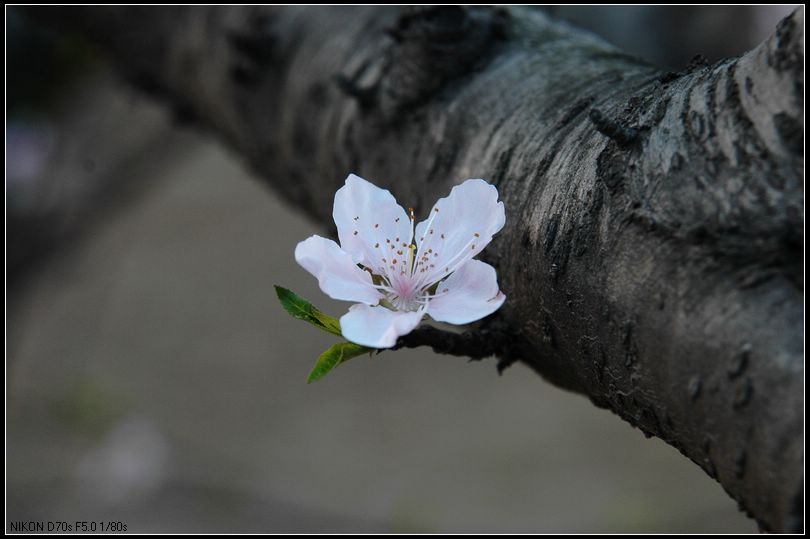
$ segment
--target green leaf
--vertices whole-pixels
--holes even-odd
[[[338,336],[342,336],[341,328],[338,320],[317,310],[311,303],[289,290],[280,286],[274,285],[278,297],[284,309],[292,316],[297,319],[306,321],[325,331]]]
[[[320,355],[315,366],[310,373],[308,378],[307,383],[311,383],[320,379],[343,362],[363,354],[372,352],[375,349],[348,342],[343,342],[333,345]]]

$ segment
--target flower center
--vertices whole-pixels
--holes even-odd
[[[410,278],[397,279],[393,285],[391,291],[387,294],[389,302],[393,305],[396,310],[403,311],[415,311],[424,305],[427,295],[416,288],[414,280]]]
[[[381,233],[380,223],[374,223],[366,244],[373,248],[367,264],[360,266],[372,275],[374,286],[386,296],[383,305],[398,311],[417,311],[425,308],[430,299],[443,295],[446,289],[437,294],[434,285],[448,276],[469,257],[475,255],[477,239],[482,236],[475,232],[469,242],[458,250],[454,256],[442,259],[438,250],[444,251],[446,246],[445,239],[449,238],[439,226],[434,230],[434,221],[440,213],[439,207],[434,207],[424,229],[419,245],[416,244],[414,211],[410,207],[408,211],[411,226],[409,237],[387,237]],[[360,221],[360,216],[355,216],[353,221]],[[359,229],[352,233],[356,236],[360,233]],[[401,219],[397,217],[393,222],[398,223]]]

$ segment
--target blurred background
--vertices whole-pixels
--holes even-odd
[[[757,528],[711,478],[674,449],[639,432],[582,397],[555,388],[519,364],[497,377],[494,360],[471,363],[417,349],[352,360],[319,383],[304,384],[311,366],[332,339],[282,312],[271,285],[290,287],[334,315],[347,306],[324,298],[313,279],[292,260],[295,243],[323,230],[283,204],[215,140],[182,125],[119,80],[103,55],[76,36],[55,33],[7,6],[6,169],[6,469],[7,531],[11,521],[121,521],[129,531],[602,532],[754,532]],[[792,6],[702,7],[634,7],[543,7],[652,62],[679,70],[698,53],[710,61],[743,53],[765,38]]]

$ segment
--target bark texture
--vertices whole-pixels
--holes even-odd
[[[557,385],[583,394],[642,430],[675,446],[717,480],[766,531],[803,530],[803,9],[784,20],[769,40],[744,56],[709,65],[697,62],[680,72],[665,72],[618,51],[596,38],[525,8],[439,7],[407,11],[385,8],[70,8],[38,15],[70,21],[108,49],[132,82],[170,103],[180,118],[193,120],[222,136],[286,199],[325,224],[331,223],[332,197],[350,171],[385,187],[424,216],[435,199],[466,178],[484,178],[496,184],[507,209],[507,224],[482,257],[495,266],[508,299],[501,311],[480,325],[503,366],[520,359]],[[429,344],[442,337],[427,332],[412,338],[411,344]],[[437,349],[462,350],[476,339],[468,334],[460,347],[440,342]]]

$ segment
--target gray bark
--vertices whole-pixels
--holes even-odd
[[[596,405],[610,409],[648,435],[661,437],[712,475],[766,531],[803,530],[803,9],[784,20],[770,39],[742,57],[667,73],[618,51],[598,39],[524,8],[444,7],[405,12],[386,8],[142,8],[68,8],[57,13],[109,49],[132,82],[170,103],[179,116],[210,129],[239,151],[272,187],[293,204],[330,227],[332,195],[350,171],[385,187],[423,216],[434,200],[465,178],[482,177],[496,184],[507,209],[507,225],[485,252],[484,258],[495,266],[508,300],[500,311],[478,327],[505,366],[519,359],[559,386],[587,395]],[[416,344],[431,344],[430,334]]]

